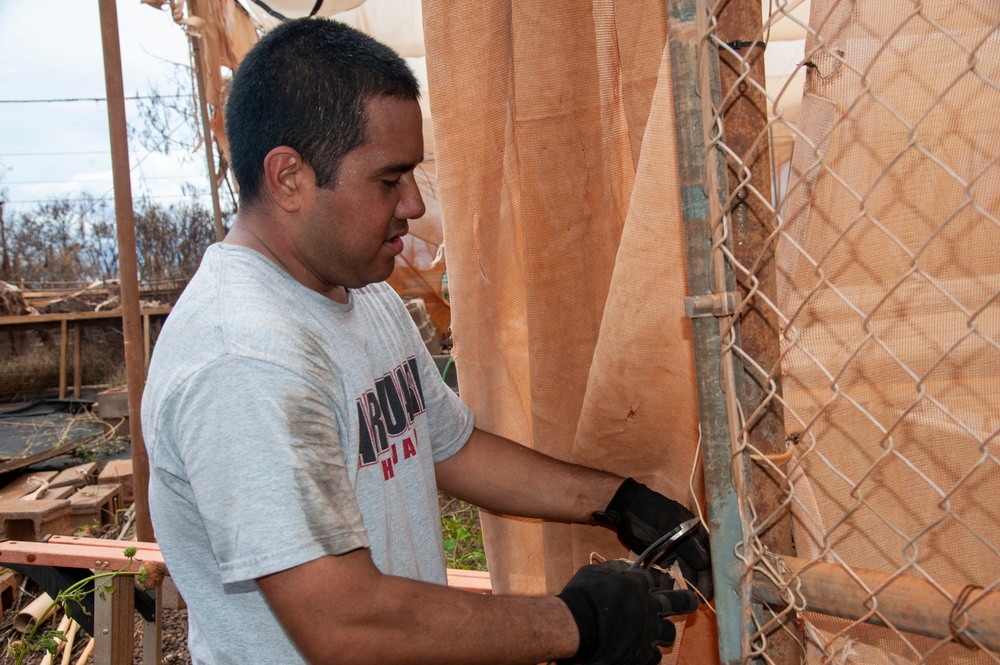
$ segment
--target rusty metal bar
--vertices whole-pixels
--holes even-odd
[[[777,281],[775,266],[776,244],[773,232],[773,215],[769,202],[761,198],[770,195],[772,186],[767,101],[761,89],[766,83],[761,0],[722,0],[713,6],[719,45],[720,107],[725,144],[735,155],[727,160],[726,175],[730,194],[724,209],[729,213],[734,261],[750,272],[734,271],[742,307],[739,314],[739,347],[760,369],[744,363],[740,384],[740,401],[747,420],[742,426],[742,438],[759,460],[786,452],[784,416],[780,401],[780,333],[777,313],[758,294],[776,303]],[[763,460],[751,463],[747,492],[758,519],[751,527],[767,551],[789,556],[793,553],[790,513],[783,488],[784,474]],[[777,615],[757,639],[766,639],[768,658],[777,665],[801,663],[805,655],[804,639],[791,612]],[[758,607],[759,617],[764,621],[764,611]]]
[[[1000,591],[932,581],[924,579],[856,568],[792,557],[775,557],[775,561],[782,570],[790,591],[805,604],[806,610],[847,619],[885,626],[890,625],[898,630],[939,639],[953,639],[991,650],[1000,650]],[[758,601],[777,606],[785,605],[786,599],[770,578],[759,571],[754,576],[754,596]]]
[[[133,203],[131,192],[127,134],[117,10],[114,0],[100,0],[99,2],[111,149],[121,289],[122,313],[127,382],[129,390],[130,435],[133,464],[136,526],[138,540],[153,541],[153,532],[148,509],[148,459],[142,435],[140,411],[145,375],[143,357]]]

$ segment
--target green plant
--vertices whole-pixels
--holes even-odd
[[[442,494],[440,498],[442,533],[447,567],[457,569],[486,571],[487,563],[483,543],[479,512],[476,507],[465,502]]]
[[[123,553],[130,560],[123,568],[113,571],[100,568],[91,575],[60,591],[41,616],[47,616],[57,606],[62,606],[68,617],[72,615],[72,605],[76,604],[82,612],[86,612],[82,603],[86,596],[92,593],[97,593],[101,599],[114,592],[114,587],[109,583],[115,578],[121,576],[133,576],[141,587],[145,589],[155,587],[161,583],[165,574],[165,568],[158,562],[144,563],[137,572],[128,570],[132,563],[137,552],[137,548],[129,547]],[[41,621],[31,626],[22,639],[12,642],[7,651],[14,660],[15,665],[22,665],[26,656],[31,653],[40,652],[47,652],[54,655],[58,647],[60,641],[66,641],[65,635],[60,630],[49,630],[39,633]]]

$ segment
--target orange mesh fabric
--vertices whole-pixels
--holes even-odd
[[[440,200],[446,240],[455,353],[462,397],[477,411],[479,426],[550,454],[635,477],[694,507],[689,483],[697,442],[697,406],[689,328],[683,314],[686,277],[664,7],[661,2],[615,3],[483,3],[424,1],[424,26]],[[484,528],[491,577],[498,592],[556,592],[593,551],[609,559],[627,554],[608,531],[484,515]],[[700,664],[716,661],[714,623],[706,610],[691,618],[667,662],[691,652]]]

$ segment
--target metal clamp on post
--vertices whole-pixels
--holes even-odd
[[[726,292],[721,294],[706,294],[684,298],[685,314],[688,318],[713,317],[719,317],[730,316],[734,314],[739,304],[738,294],[734,292]]]

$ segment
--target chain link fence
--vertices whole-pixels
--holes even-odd
[[[697,77],[704,129],[715,313],[719,320],[732,475],[742,533],[735,548],[743,585],[740,658],[743,662],[876,663],[1000,663],[1000,464],[1000,2],[881,0],[833,0],[750,2],[697,0]]]

